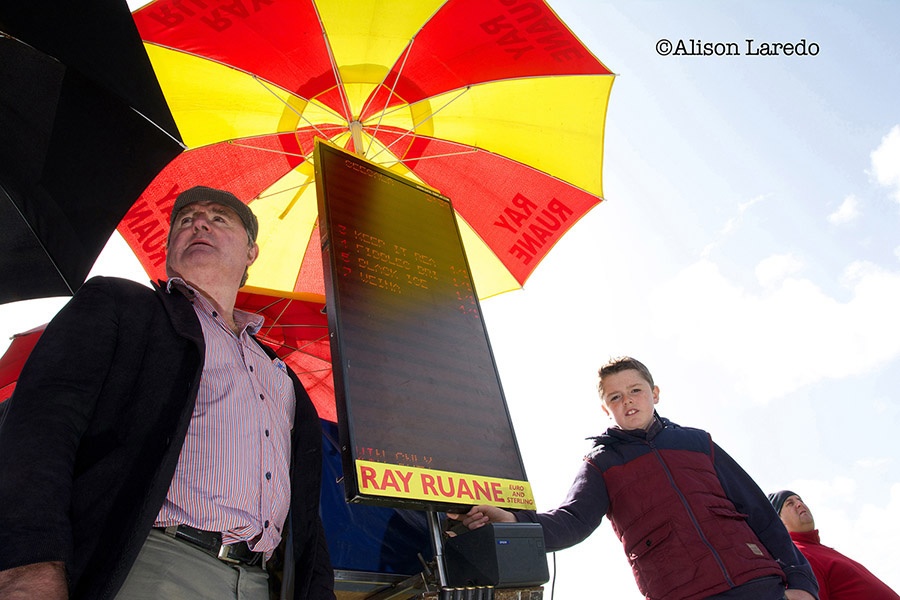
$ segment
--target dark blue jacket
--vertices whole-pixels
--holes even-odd
[[[708,433],[699,429],[683,428],[658,416],[648,432],[610,429],[597,438],[561,507],[544,513],[519,513],[517,519],[541,522],[548,550],[567,548],[587,538],[606,514],[623,545],[640,590],[647,598],[671,600],[696,600],[719,594],[758,578],[776,576],[786,579],[790,587],[817,593],[815,578],[805,558],[796,550],[787,532],[765,495],[743,469],[712,441]]]
[[[205,351],[201,325],[189,301],[180,293],[171,294],[122,279],[96,278],[87,282],[47,327],[22,372],[0,428],[0,570],[38,562],[61,561],[67,566],[72,600],[112,598],[121,586],[152,526],[168,491],[196,400]],[[295,599],[333,600],[333,576],[318,511],[322,459],[320,422],[310,399],[294,374],[290,372],[297,399],[291,451],[291,528],[284,533],[293,541]]]

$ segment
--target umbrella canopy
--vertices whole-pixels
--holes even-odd
[[[96,0],[88,7],[78,3],[36,0],[27,2],[5,2],[0,5],[0,232],[0,302],[70,294],[81,285],[107,240],[129,207],[163,166],[183,149],[173,120],[124,0]]]
[[[311,156],[315,137],[326,139],[440,191],[452,200],[480,298],[519,288],[560,237],[602,198],[601,173],[605,116],[613,75],[581,43],[544,2],[499,0],[363,0],[349,4],[339,0],[303,0],[245,5],[210,1],[196,8],[178,0],[158,0],[135,12],[134,18],[188,149],[159,174],[118,227],[152,276],[164,275],[164,240],[169,212],[178,192],[197,183],[227,189],[249,204],[260,218],[260,257],[250,270],[250,284],[259,291],[324,293]]]

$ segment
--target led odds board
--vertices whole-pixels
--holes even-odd
[[[460,505],[489,504],[511,508],[535,508],[525,473],[450,200],[428,188],[326,143],[318,142],[314,155],[335,388],[347,501],[447,511]]]

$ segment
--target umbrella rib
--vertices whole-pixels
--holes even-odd
[[[239,143],[234,140],[227,140],[226,143],[235,146],[265,152],[273,153],[285,156],[291,156],[301,158],[308,160],[310,159],[310,153],[304,154],[294,153],[256,146],[244,143]]]
[[[384,117],[387,113],[391,99],[393,95],[411,51],[412,47],[415,42],[415,36],[410,41],[405,50],[402,62],[395,78],[391,86],[390,91],[385,100],[384,109],[380,112],[378,120],[374,127],[374,132],[370,138],[369,144],[365,152],[366,157],[374,144],[374,136],[377,135]],[[361,113],[365,114],[370,102],[367,102]],[[373,94],[371,98],[375,99]],[[386,74],[385,81],[387,76]]]
[[[416,161],[421,161],[457,156],[479,152],[479,149],[475,148],[470,148],[463,151],[430,155],[413,158]],[[405,163],[405,159],[399,158],[391,163],[380,163],[383,164],[388,164]]]
[[[344,111],[344,120],[347,121],[348,127],[352,118],[350,111],[350,105],[349,100],[346,96],[346,91],[344,88],[342,80],[325,27],[320,15],[318,7],[313,3],[314,10],[318,19],[324,40],[324,44],[327,51],[332,70],[341,100]]]
[[[32,235],[38,242],[40,248],[46,256],[49,262],[57,273],[64,284],[69,291],[69,294],[74,295],[75,291],[69,283],[65,276],[62,272],[54,259],[48,251],[45,245],[23,213],[22,213],[17,204],[13,200],[11,195],[3,186],[0,182],[0,189],[9,201],[22,220],[25,224]]]
[[[297,115],[299,119],[300,119],[310,126],[315,132],[320,134],[323,138],[328,139],[329,136],[324,132],[318,128],[317,124],[309,120],[303,113],[298,111],[291,104],[280,97],[264,80],[253,74],[253,78],[267,91],[286,106],[290,111]],[[333,112],[330,108],[319,103],[318,105],[323,107],[330,112]],[[313,102],[310,100],[297,95],[296,97],[301,98],[308,103]],[[335,113],[334,113],[337,118],[341,119],[345,118]]]
[[[185,143],[174,136],[171,133],[154,121],[135,108],[129,105],[130,109],[155,127],[163,133],[169,138],[177,144],[184,150],[188,150],[188,146]]]
[[[269,330],[270,330],[277,325],[289,306],[290,306],[291,302],[289,299],[284,305],[277,317],[272,320],[272,324],[269,326]]]
[[[423,120],[413,124],[413,127],[405,132],[391,143],[384,146],[383,150],[381,150],[372,157],[373,161],[379,154],[389,149],[394,145],[410,135],[415,136],[414,131],[420,126],[433,118],[438,113],[446,108],[464,95],[469,91],[470,86],[461,89],[460,92],[435,111],[431,111],[429,115]]]

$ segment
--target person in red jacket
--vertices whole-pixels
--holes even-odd
[[[769,495],[769,499],[788,531],[795,544],[806,557],[811,565],[819,584],[819,600],[900,600],[900,596],[862,565],[831,548],[821,544],[819,532],[815,527],[815,521],[809,508],[797,494],[786,489]]]
[[[599,370],[599,389],[603,410],[616,424],[594,439],[595,447],[586,457],[562,506],[542,513],[527,511],[510,512],[495,506],[475,506],[464,515],[447,515],[472,530],[490,522],[535,521],[542,525],[547,551],[571,547],[588,537],[607,516],[626,553],[640,591],[648,600],[814,600],[818,589],[807,559],[797,550],[762,491],[752,479],[704,430],[680,426],[656,414],[659,392],[647,367],[630,356],[610,361]]]

